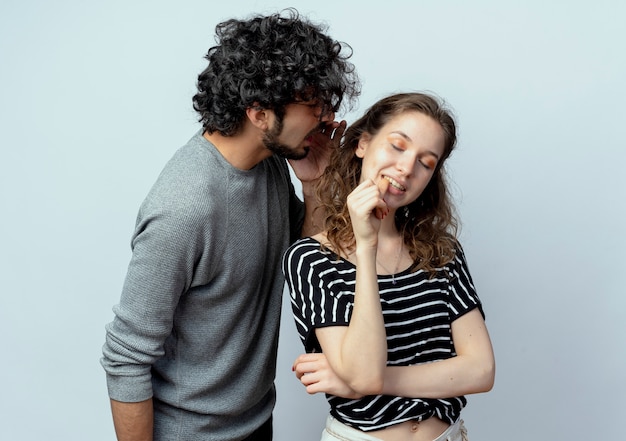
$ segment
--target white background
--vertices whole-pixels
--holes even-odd
[[[112,319],[111,307],[117,302],[130,255],[129,243],[138,207],[166,161],[199,128],[191,104],[197,74],[204,68],[203,54],[213,43],[214,26],[223,19],[294,6],[313,20],[327,22],[331,36],[351,44],[364,89],[357,110],[342,116],[350,122],[384,94],[409,90],[432,90],[450,102],[458,118],[460,142],[448,165],[463,225],[461,238],[485,309],[497,357],[497,379],[492,392],[470,397],[464,416],[472,440],[562,440],[622,439],[626,388],[626,341],[624,276],[626,161],[626,49],[626,3],[617,1],[387,1],[371,4],[359,1],[157,1],[2,0],[0,7],[0,294],[0,440],[114,440],[103,371],[99,364],[105,324]],[[301,350],[285,297],[277,379],[276,440],[317,440],[328,408],[323,396],[308,396],[290,372],[291,361]]]

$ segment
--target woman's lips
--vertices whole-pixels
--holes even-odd
[[[385,175],[382,177],[389,182],[390,186],[391,186],[398,190],[403,192],[406,191],[406,188],[394,179],[389,176]]]

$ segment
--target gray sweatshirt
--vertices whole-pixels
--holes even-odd
[[[282,295],[284,284],[280,263],[283,252],[299,232],[304,207],[295,195],[286,161],[272,156],[248,171],[236,170],[199,132],[168,162],[140,209],[131,245],[132,255],[119,304],[114,307],[114,320],[106,326],[106,338],[101,362],[106,372],[109,396],[116,401],[137,402],[153,397],[155,409],[155,440],[238,440],[244,438],[270,417],[275,401],[274,380]]]

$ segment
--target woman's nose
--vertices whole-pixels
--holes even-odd
[[[414,155],[410,155],[405,151],[403,155],[398,159],[396,166],[397,170],[404,176],[407,177],[411,175],[414,169],[417,159]]]

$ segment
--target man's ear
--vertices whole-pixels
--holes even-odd
[[[359,158],[363,158],[368,147],[370,142],[371,136],[367,133],[363,133],[359,139],[356,150],[355,151],[355,155]]]
[[[258,105],[258,103],[254,103],[252,106],[246,109],[246,115],[253,125],[263,131],[267,131],[272,125],[271,123],[271,119],[273,116],[273,110],[265,109]]]

